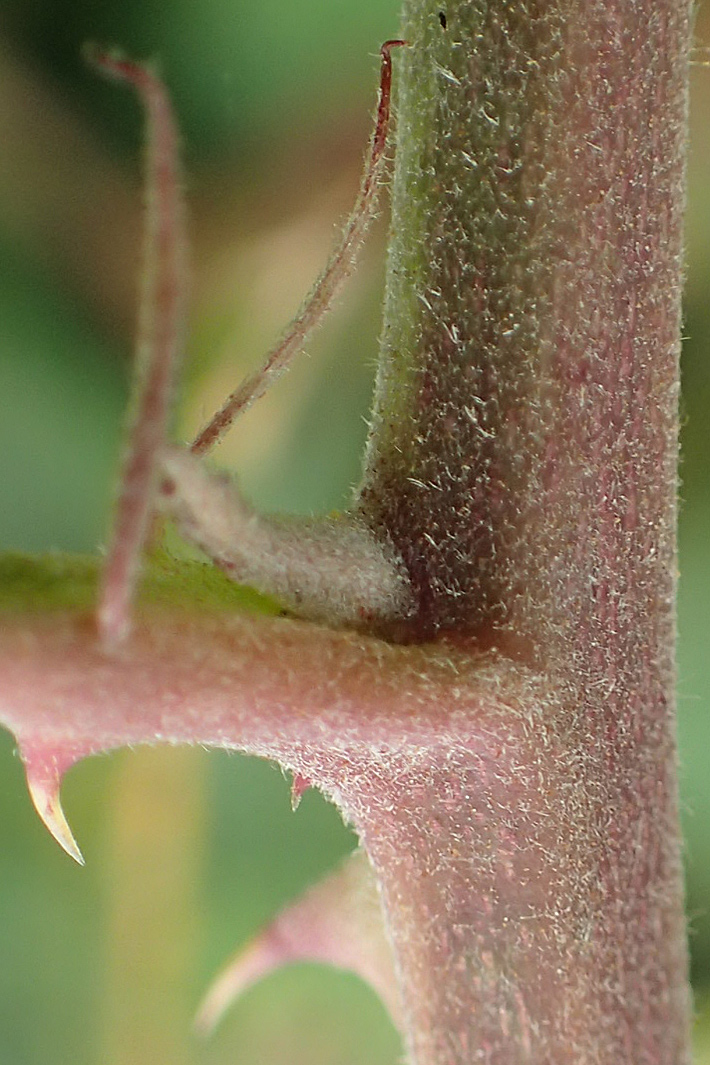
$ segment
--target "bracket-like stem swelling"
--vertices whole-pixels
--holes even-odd
[[[387,543],[380,541],[361,519],[348,514],[310,519],[260,516],[244,502],[232,478],[207,471],[197,457],[176,448],[167,454],[163,463],[164,476],[161,497],[183,535],[202,549],[230,578],[273,597],[295,614],[332,625],[371,630],[389,625],[410,613],[413,608],[409,583],[400,559]]]

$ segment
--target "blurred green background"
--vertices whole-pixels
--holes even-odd
[[[0,549],[93,551],[103,538],[126,391],[140,257],[140,112],[131,95],[98,80],[79,60],[80,45],[88,39],[118,45],[135,57],[157,56],[181,118],[193,250],[192,309],[181,432],[193,430],[279,333],[328,256],[336,225],[354,200],[373,107],[379,43],[397,32],[398,0],[200,0],[125,0],[120,6],[79,0],[0,0]],[[95,759],[72,770],[63,792],[65,808],[87,859],[87,869],[76,868],[47,835],[31,809],[12,739],[0,734],[0,1062],[9,1065],[269,1065],[394,1065],[402,1050],[379,1002],[357,979],[316,967],[298,966],[268,979],[238,1002],[210,1041],[196,1039],[189,1026],[202,991],[231,950],[353,846],[352,836],[319,797],[308,792],[295,816],[290,811],[287,782],[272,765],[205,751],[139,751]],[[710,685],[707,671],[710,588],[708,443],[710,388],[710,73],[701,49],[694,67],[684,371],[679,680],[679,729],[693,975],[698,994],[697,1062],[710,1063]],[[247,417],[222,448],[221,459],[237,468],[246,494],[262,507],[304,512],[341,506],[358,474],[374,368],[382,286],[384,231],[379,227],[342,306],[291,374]],[[710,20],[700,12],[697,44],[710,40]]]

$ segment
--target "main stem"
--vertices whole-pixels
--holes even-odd
[[[378,870],[410,1019],[416,1065],[563,1065],[677,1065],[688,1060],[688,1008],[676,785],[673,686],[677,417],[689,16],[687,0],[406,0],[402,33],[413,45],[402,58],[392,242],[381,368],[367,466],[358,504],[361,515],[401,551],[418,597],[417,616],[394,635],[404,639],[452,638],[498,668],[489,710],[423,761],[414,747],[391,761],[392,802],[377,799],[384,769],[379,754],[358,784],[361,796],[372,774],[372,797],[341,797]]]

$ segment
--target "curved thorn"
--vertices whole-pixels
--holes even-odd
[[[195,1021],[195,1028],[204,1035],[212,1032],[226,1011],[249,987],[279,968],[298,961],[316,961],[354,972],[370,985],[380,997],[396,1026],[401,1027],[401,1005],[393,960],[386,934],[375,878],[365,852],[357,849],[332,873],[283,910],[269,925],[231,959],[217,977],[202,1002]]]
[[[51,834],[68,855],[74,859],[81,866],[85,865],[85,861],[64,814],[60,798],[60,778],[58,773],[48,779],[46,775],[35,775],[27,770],[27,783],[32,801],[39,816]]]
[[[214,980],[200,1006],[194,1022],[195,1030],[205,1036],[213,1032],[231,1004],[237,1000],[248,988],[273,971],[285,964],[288,960],[276,941],[270,941],[270,931],[268,928],[234,959]]]
[[[291,807],[294,814],[299,806],[304,793],[312,787],[312,783],[310,779],[297,772],[294,772],[291,784]]]

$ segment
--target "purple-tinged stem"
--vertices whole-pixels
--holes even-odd
[[[135,742],[202,742],[272,757],[331,796],[357,830],[377,876],[398,975],[411,1065],[688,1065],[689,1004],[680,865],[673,708],[673,677],[677,403],[689,10],[686,0],[510,0],[447,0],[406,0],[405,27],[413,46],[404,63],[388,303],[376,415],[358,517],[404,558],[417,599],[410,647],[295,622],[145,611],[122,657],[101,655],[77,610],[0,626],[0,716],[18,740],[38,809],[65,848],[75,853],[57,800],[61,773],[83,755]]]
[[[248,409],[289,366],[315,328],[321,323],[341,288],[352,272],[356,254],[375,215],[381,176],[386,162],[385,149],[390,122],[392,69],[391,50],[409,43],[402,40],[389,40],[383,44],[378,106],[374,133],[358,199],[341,239],[326,268],[285,335],[268,355],[263,365],[243,381],[198,435],[190,448],[197,455],[205,454],[215,446],[229,430],[237,418]]]
[[[389,803],[382,800],[382,759],[373,757],[371,790],[346,807],[380,879],[409,1016],[412,1061],[419,1065],[680,1065],[689,1061],[687,969],[679,839],[673,687],[678,372],[690,10],[687,0],[510,0],[448,0],[443,24],[434,0],[405,0],[403,31],[413,45],[402,59],[387,304],[375,415],[359,511],[366,521],[392,541],[407,567],[418,608],[408,623],[413,639],[450,638],[474,652],[497,649],[500,693],[511,692],[511,663],[531,666],[548,694],[507,715],[508,736],[473,731],[458,751],[443,745],[392,767]]]
[[[107,647],[117,646],[125,637],[130,627],[130,606],[138,575],[140,558],[148,534],[159,467],[160,452],[165,443],[176,369],[181,348],[186,297],[186,244],[184,210],[179,184],[177,134],[169,100],[161,81],[146,67],[104,52],[92,51],[89,58],[103,73],[132,85],[140,93],[147,115],[147,187],[145,254],[136,355],[136,378],[138,385],[129,421],[128,440],[120,477],[120,488],[101,586],[97,620],[100,636]]]

